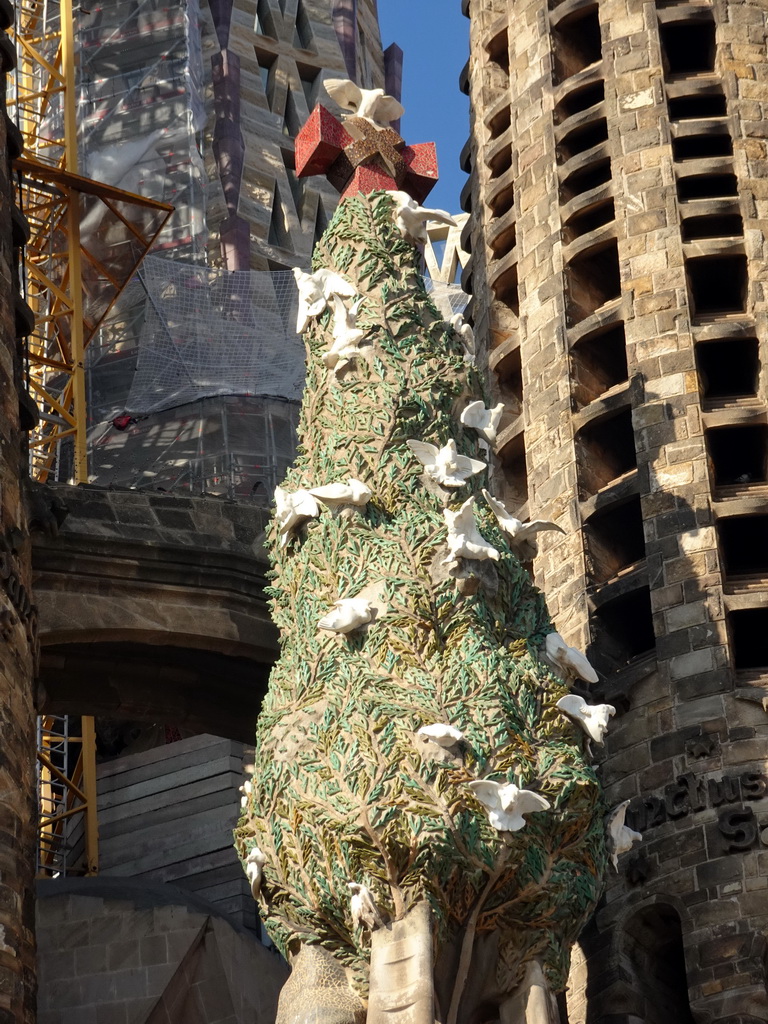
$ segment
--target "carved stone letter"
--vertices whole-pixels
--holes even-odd
[[[667,816],[671,819],[677,819],[689,813],[691,809],[687,786],[679,784],[667,785],[664,791],[664,804]]]
[[[725,852],[731,852],[746,851],[752,847],[757,839],[757,823],[752,807],[728,810],[720,814],[718,821],[719,829],[725,840]]]
[[[760,773],[754,772],[748,772],[741,775],[741,787],[744,798],[751,800],[759,799],[765,794],[767,785],[765,776]]]

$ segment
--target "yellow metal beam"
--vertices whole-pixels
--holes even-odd
[[[78,140],[76,110],[75,55],[73,32],[74,32],[73,9],[71,0],[60,0],[61,22],[61,43],[62,67],[64,78],[64,132],[65,154],[64,160],[66,168],[70,173],[78,173]]]
[[[93,717],[82,717],[82,747],[83,787],[90,812],[86,815],[85,834],[86,875],[93,875],[98,873],[99,862],[98,851],[98,820],[96,810],[97,804],[95,722]]]
[[[98,872],[98,841],[95,726],[93,717],[83,716],[79,736],[68,736],[68,718],[44,715],[39,721],[39,744],[38,749],[40,805],[39,832],[39,868],[44,876],[65,874],[92,875]],[[72,861],[73,841],[79,834],[77,826],[71,826],[71,820],[81,816],[85,851],[84,856]]]
[[[69,277],[69,292],[72,301],[70,327],[71,383],[72,405],[75,421],[74,460],[73,476],[75,484],[88,483],[86,420],[85,353],[82,277],[81,267],[79,195],[70,198],[67,211],[68,235],[70,242]]]
[[[173,207],[85,178],[62,167],[52,167],[35,158],[21,157],[14,164],[21,173],[21,200],[32,229],[26,253],[27,300],[35,313],[35,329],[28,341],[31,389],[40,406],[41,422],[30,440],[33,476],[45,483],[57,462],[61,442],[68,438],[73,447],[72,480],[87,483],[85,351],[92,336],[173,211]],[[90,238],[86,249],[80,242],[81,202],[103,203],[113,236],[116,229],[131,246],[131,261],[125,261],[126,248],[115,258],[115,246],[96,248]],[[95,321],[85,316],[83,278],[87,271],[90,299],[99,301],[100,313]],[[54,418],[64,419],[70,426],[62,429]]]

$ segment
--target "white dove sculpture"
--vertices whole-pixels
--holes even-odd
[[[569,694],[557,700],[556,707],[581,728],[596,744],[603,745],[610,719],[615,715],[616,711],[615,707],[608,704],[590,705],[582,697],[575,694]]]
[[[298,290],[297,334],[303,334],[312,318],[320,315],[326,308],[332,296],[352,297],[356,294],[354,286],[333,271],[323,268],[312,274],[306,273],[296,266],[293,271]]]
[[[245,780],[239,788],[239,792],[242,794],[240,801],[241,808],[245,808],[253,788],[252,780]]]
[[[626,811],[630,801],[626,799],[616,807],[609,815],[607,826],[610,842],[612,866],[618,871],[618,856],[630,850],[635,842],[642,842],[642,834],[632,829],[625,824]]]
[[[463,486],[468,478],[485,470],[487,466],[486,462],[459,455],[455,441],[451,438],[446,445],[439,449],[431,443],[408,439],[406,443],[425,469],[425,474],[437,483],[445,487],[455,488]]]
[[[384,89],[362,89],[349,79],[325,79],[324,87],[331,99],[343,109],[380,127],[386,127],[389,123],[402,117],[404,110],[403,106],[393,97],[384,93]]]
[[[345,482],[337,482],[319,487],[311,488],[308,492],[332,509],[348,505],[362,507],[366,505],[372,496],[372,492],[363,482],[351,477]]]
[[[475,339],[473,329],[471,325],[467,323],[461,313],[457,313],[452,315],[449,321],[454,330],[460,337],[465,350],[464,362],[474,366],[476,353],[475,346]]]
[[[475,498],[471,497],[463,503],[458,511],[454,512],[447,508],[442,511],[448,530],[447,540],[449,551],[448,557],[442,560],[442,564],[449,564],[463,558],[478,560],[499,560],[499,552],[479,532],[474,517]]]
[[[395,201],[393,212],[395,223],[402,237],[414,244],[426,244],[428,240],[426,225],[427,221],[436,221],[456,226],[456,220],[444,210],[423,208],[405,192],[392,190],[391,194]]]
[[[560,634],[555,631],[546,636],[543,654],[544,660],[548,662],[561,677],[569,684],[576,678],[588,683],[594,683],[598,681],[598,675],[586,656],[576,649],[568,646]]]
[[[253,898],[257,899],[260,891],[263,875],[263,868],[267,861],[265,854],[257,847],[253,847],[250,851],[246,859],[245,866],[246,873],[250,886]]]
[[[319,515],[320,509],[316,499],[308,490],[300,489],[295,492],[290,493],[278,486],[274,492],[276,511],[276,517],[280,534],[280,547],[284,548],[287,544],[293,531],[304,522]]]
[[[372,931],[379,927],[383,926],[383,921],[377,909],[370,890],[366,886],[348,881],[347,885],[351,892],[350,903],[350,910],[354,928],[363,928]]]
[[[346,634],[371,621],[375,610],[366,599],[359,598],[343,598],[335,601],[331,611],[318,621],[318,628],[339,634]]]
[[[464,425],[473,429],[492,446],[496,443],[498,427],[505,407],[502,402],[491,408],[486,408],[483,401],[477,400],[468,404],[462,411],[460,417],[460,422]]]
[[[359,298],[351,307],[347,308],[341,296],[335,294],[331,297],[334,309],[333,326],[333,336],[334,340],[329,350],[323,354],[322,359],[324,364],[335,371],[342,368],[350,360],[359,354],[358,348],[359,342],[363,339],[365,332],[356,326],[357,314],[363,299]]]
[[[545,797],[528,790],[520,788],[513,783],[504,784],[485,780],[479,780],[468,783],[478,801],[486,808],[490,824],[499,831],[518,831],[527,824],[523,816],[527,813],[549,809],[551,805]]]
[[[530,561],[539,552],[535,538],[539,532],[556,531],[565,534],[565,530],[554,522],[541,520],[524,523],[509,512],[503,502],[493,497],[487,490],[482,489],[483,496],[496,517],[499,526],[510,538],[513,546],[522,561]]]
[[[417,735],[431,742],[435,743],[442,748],[449,750],[458,744],[463,741],[464,737],[461,731],[447,724],[438,723],[432,725],[420,727],[417,731]]]

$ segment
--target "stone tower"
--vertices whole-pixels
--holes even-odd
[[[569,643],[586,650],[603,675],[597,692],[618,709],[602,771],[611,801],[631,800],[628,821],[645,834],[642,846],[623,856],[582,948],[569,993],[569,1022],[612,1020],[768,1021],[763,933],[768,923],[765,777],[768,677],[768,450],[766,359],[765,233],[768,214],[766,133],[768,8],[730,0],[642,3],[637,0],[462,0],[471,25],[471,57],[462,81],[472,101],[472,133],[463,158],[472,175],[464,194],[472,258],[463,278],[474,295],[474,321],[494,386],[509,410],[499,440],[496,490],[525,517],[557,520],[568,533],[543,545],[533,568],[557,626]]]

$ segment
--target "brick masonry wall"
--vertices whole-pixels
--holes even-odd
[[[37,641],[35,613],[30,604],[30,543],[22,490],[24,472],[19,414],[21,385],[21,341],[28,328],[28,309],[18,293],[17,256],[13,243],[19,244],[11,229],[13,201],[10,155],[19,149],[18,131],[8,122],[4,101],[0,101],[0,314],[0,565],[0,804],[0,1023],[29,1024],[34,1020],[35,987],[33,877],[36,834],[35,807],[33,669]],[[5,7],[0,12],[0,35],[10,26]]]
[[[40,999],[36,1024],[269,1024],[275,1017],[277,996],[287,974],[286,964],[249,934],[232,926],[225,918],[210,914],[210,906],[170,886],[147,886],[104,879],[43,881],[38,888],[38,926],[40,953]]]

